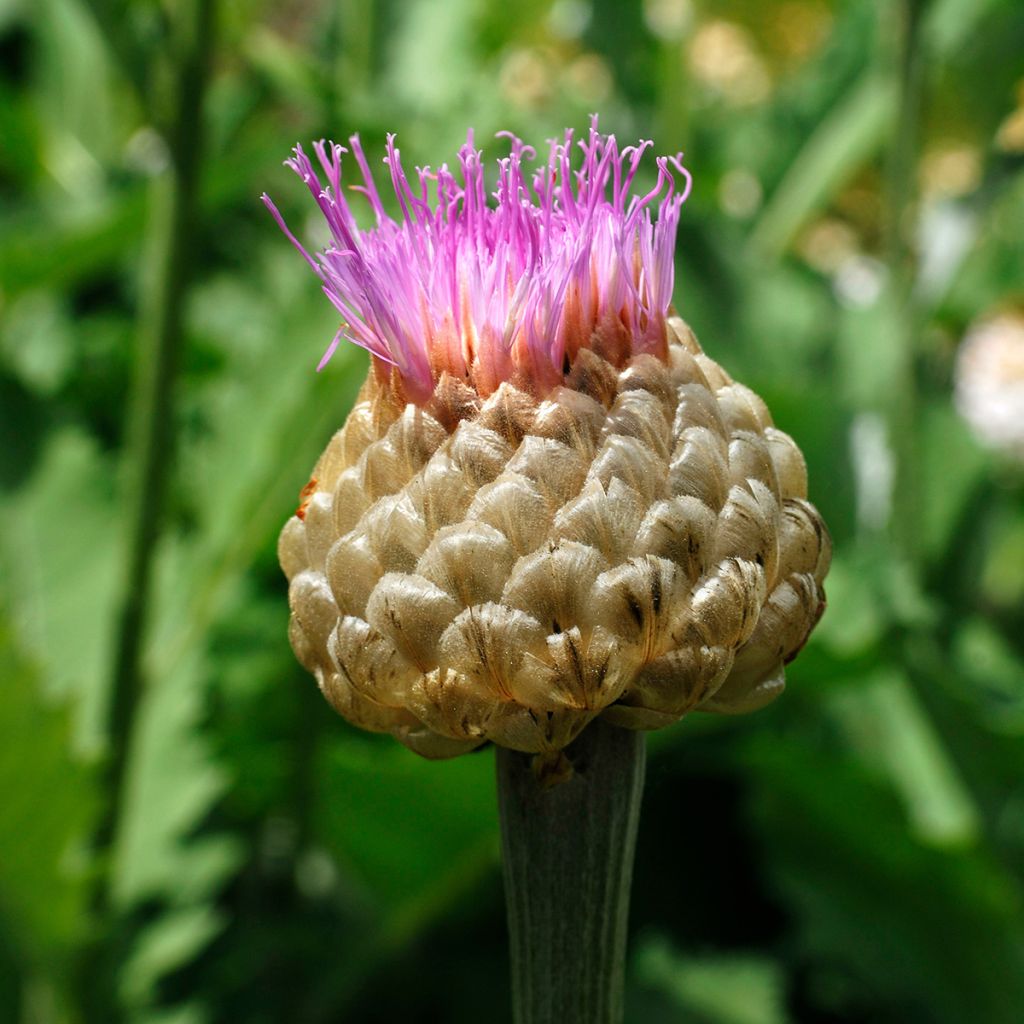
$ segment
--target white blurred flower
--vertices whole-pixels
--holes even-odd
[[[859,523],[870,530],[881,530],[886,526],[890,517],[896,469],[894,455],[885,422],[877,413],[865,412],[855,417],[850,429],[850,444],[857,489],[857,518]]]
[[[955,374],[955,401],[959,412],[982,442],[1024,461],[1024,316],[1017,314],[1002,314],[977,325],[969,331],[959,349]]]
[[[846,307],[866,309],[873,305],[879,298],[886,283],[887,269],[880,261],[862,253],[853,253],[839,265],[833,277],[833,288],[838,300]]]

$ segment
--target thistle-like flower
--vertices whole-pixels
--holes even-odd
[[[736,713],[761,707],[784,688],[783,666],[797,653],[822,612],[830,546],[824,522],[806,499],[806,464],[792,439],[774,427],[764,402],[705,355],[692,332],[670,309],[676,227],[691,181],[679,157],[657,158],[657,185],[643,196],[630,194],[648,143],[622,149],[594,126],[578,144],[569,131],[531,174],[535,153],[513,136],[489,200],[481,157],[469,137],[456,169],[404,171],[392,137],[385,160],[400,213],[395,220],[385,210],[357,137],[349,140],[364,194],[377,224],[359,229],[344,193],[341,145],[315,145],[319,171],[300,147],[288,164],[305,181],[331,228],[332,242],[314,257],[297,241],[268,197],[263,200],[318,276],[344,321],[323,362],[344,336],[371,351],[373,365],[349,419],[329,443],[280,538],[280,560],[290,583],[291,645],[335,708],[358,727],[387,732],[426,757],[454,756],[489,742],[527,752],[556,752],[597,716],[622,727],[653,730],[694,709]]]

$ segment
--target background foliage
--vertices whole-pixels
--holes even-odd
[[[0,921],[0,1019],[35,1024],[86,1019],[156,1023],[509,1020],[491,752],[433,765],[335,718],[290,654],[275,539],[320,448],[343,418],[364,371],[363,353],[343,350],[320,376],[312,369],[337,326],[313,279],[257,201],[266,188],[293,222],[316,229],[300,185],[280,165],[294,141],[359,131],[372,154],[393,129],[410,164],[448,159],[471,124],[486,147],[500,128],[539,142],[599,109],[604,129],[686,153],[697,182],[679,233],[676,304],[715,359],[759,392],[808,455],[812,491],[837,544],[826,618],[791,671],[788,694],[768,710],[739,720],[696,716],[653,737],[635,880],[628,1000],[629,1022],[1017,1022],[1024,1003],[1024,480],[1020,466],[980,447],[954,412],[951,391],[957,343],[973,320],[1024,301],[1024,8],[1015,0],[785,0],[556,0],[221,1],[208,28],[209,76],[198,77],[176,32],[193,5],[152,0],[0,0]],[[198,216],[185,224],[190,282],[181,302],[183,350],[159,464],[167,469],[142,647],[143,696],[133,714],[124,799],[110,859],[89,852],[110,799],[105,736],[138,452],[133,424],[150,412],[137,383],[161,290],[169,166],[199,140]],[[191,81],[204,113],[175,144],[163,116]]]

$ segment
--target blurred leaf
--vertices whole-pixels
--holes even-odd
[[[978,241],[981,218],[964,203],[940,202],[931,204],[922,209],[919,233],[920,264],[915,285],[915,296],[922,305],[932,308],[940,303],[957,277],[966,258]]]
[[[790,1019],[784,1008],[782,973],[778,965],[765,958],[754,956],[711,956],[687,957],[674,950],[664,938],[654,936],[639,946],[634,958],[634,970],[637,982],[666,992],[679,1011],[682,1019],[699,1024],[783,1024]]]
[[[916,627],[935,625],[937,612],[936,601],[924,591],[906,561],[882,545],[859,544],[845,548],[835,553],[827,582],[828,608],[815,632],[815,642],[822,644],[840,659],[855,659],[879,645],[898,626]]]
[[[204,905],[166,913],[155,923],[149,926],[133,950],[122,972],[125,978],[123,995],[128,1005],[137,1007],[145,1004],[150,993],[162,977],[196,955],[220,929],[223,923],[215,912]],[[183,1019],[190,1021],[196,1019],[194,1007]],[[178,1010],[171,1019],[175,1020],[185,1010]]]
[[[213,762],[209,745],[197,728],[203,700],[200,685],[203,677],[197,655],[192,655],[170,676],[149,679],[138,714],[131,755],[129,782],[115,862],[114,893],[123,906],[160,895],[173,901],[207,900],[238,859],[229,846],[225,856],[210,858],[207,846],[190,841],[190,835],[228,784],[224,771]]]
[[[905,357],[901,300],[894,287],[885,287],[885,267],[878,266],[876,272],[880,276],[879,286],[883,289],[876,300],[865,306],[848,307],[839,321],[839,334],[837,339],[838,377],[846,401],[853,409],[882,410],[892,406],[901,395],[905,378],[901,371]]]
[[[472,24],[470,0],[422,0],[406,7],[406,16],[396,26],[390,45],[392,59],[387,77],[389,87],[396,99],[421,115],[450,110],[453,104],[466,101],[473,72],[470,36]],[[435,55],[444,53],[445,57],[443,73],[439,73]]]
[[[324,92],[324,83],[317,80],[317,65],[309,61],[301,49],[264,26],[255,26],[244,38],[245,53],[255,69],[266,75],[281,95],[299,103],[317,104]]]
[[[74,0],[44,0],[28,7],[35,19],[35,38],[39,51],[39,73],[36,97],[48,130],[42,137],[41,158],[46,168],[72,201],[89,202],[103,189],[105,175],[102,161],[112,155],[122,140],[118,137],[121,124],[117,107],[108,49],[86,5]]]
[[[927,14],[925,29],[930,51],[943,56],[949,56],[962,41],[969,38],[980,21],[1001,5],[1009,6],[1005,0],[934,0]]]
[[[418,907],[426,909],[437,895],[459,886],[465,872],[496,864],[498,840],[492,757],[487,753],[428,763],[393,742],[373,742],[349,736],[325,747],[319,781],[317,820],[325,846],[351,867],[395,922],[416,919]]]
[[[38,970],[65,963],[75,943],[84,936],[86,888],[84,846],[98,810],[92,773],[71,754],[70,723],[66,709],[55,706],[42,692],[39,670],[19,652],[7,617],[0,608],[0,674],[4,681],[3,699],[0,703],[0,790],[5,795],[0,804],[0,929],[24,961]]]
[[[152,1009],[139,1012],[135,1018],[138,1024],[204,1024],[211,1018],[198,1000],[169,1009]]]
[[[348,999],[373,971],[468,896],[499,863],[499,840],[492,757],[488,753],[429,763],[394,743],[350,738],[325,746],[316,775],[318,782],[314,820],[317,839],[365,889],[365,894],[376,908],[375,921],[360,944],[351,950],[335,980],[338,992]]]
[[[953,1024],[968,1020],[1011,1024],[1018,1019],[1024,995],[1024,904],[1019,886],[981,847],[935,848],[916,839],[905,829],[902,808],[870,770],[836,752],[754,739],[749,747],[748,764],[758,782],[754,806],[771,872],[798,917],[797,937],[805,970],[815,971],[839,964],[859,989],[903,1008],[911,1018]]]
[[[28,184],[36,170],[35,156],[39,145],[38,140],[39,126],[37,114],[28,95],[11,87],[6,83],[0,80],[0,138],[4,138],[4,145],[0,152],[0,181],[9,178],[22,185]],[[0,22],[5,16],[0,6]],[[0,34],[7,27],[0,25]]]
[[[997,515],[988,551],[984,557],[982,586],[985,597],[994,607],[1014,611],[1019,618],[1024,597],[1024,574],[1019,570],[1024,563],[1024,518],[1017,507],[1003,510]]]
[[[764,207],[749,239],[749,251],[759,260],[772,263],[782,255],[803,225],[817,212],[878,153],[894,123],[898,98],[895,81],[870,66],[840,101],[822,118]],[[924,26],[924,49],[930,58],[929,69],[933,70],[965,43],[977,23],[1000,0],[942,0],[932,5]]]
[[[768,200],[753,229],[749,241],[750,252],[758,261],[773,262],[781,256],[799,230],[811,216],[825,207],[839,189],[859,171],[865,161],[877,152],[895,115],[896,93],[894,83],[869,70],[823,120],[793,162],[785,177]]]
[[[1024,174],[1018,172],[1007,179],[991,197],[973,247],[966,255],[943,300],[943,308],[947,315],[955,316],[958,326],[990,313],[993,308],[1014,300],[1019,290],[1019,283],[1024,277],[1024,255],[1018,242],[1024,229]]]
[[[175,671],[177,662],[202,645],[213,622],[238,598],[257,551],[275,536],[294,508],[297,496],[321,450],[343,422],[365,370],[365,355],[353,345],[342,347],[322,374],[315,374],[316,360],[337,328],[333,311],[323,302],[308,269],[282,249],[259,263],[260,277],[248,285],[219,278],[195,290],[194,331],[217,342],[226,367],[201,396],[204,422],[196,435],[182,439],[180,476],[186,483],[197,528],[187,544],[161,559],[158,569],[163,610],[153,638],[154,669],[161,675]],[[309,355],[294,352],[287,341],[300,338]]]
[[[831,706],[862,761],[882,769],[903,798],[911,825],[922,839],[939,844],[968,844],[978,841],[980,814],[940,737],[906,681],[894,670],[881,670],[865,680],[859,689],[835,694]]]
[[[922,493],[920,501],[922,549],[933,557],[941,556],[950,546],[964,543],[956,531],[965,525],[962,517],[971,512],[970,499],[989,467],[989,460],[972,438],[948,400],[932,403],[922,410],[920,477]]]
[[[830,648],[841,658],[847,659],[878,646],[888,628],[888,623],[877,599],[877,587],[862,557],[842,551],[835,553],[828,577],[828,610],[815,632],[815,640]]]
[[[202,428],[182,439],[180,475],[188,481],[194,529],[165,539],[157,561],[156,623],[147,660],[148,683],[136,726],[124,828],[117,853],[116,895],[123,906],[156,897],[167,901],[185,921],[204,920],[209,927],[190,933],[195,944],[205,942],[216,930],[210,908],[221,886],[242,861],[238,843],[226,836],[193,836],[231,782],[201,728],[211,671],[207,650],[209,629],[241,599],[255,552],[285,518],[319,448],[340,423],[342,412],[325,403],[311,417],[309,388],[324,387],[357,356],[350,348],[339,354],[327,376],[316,378],[314,354],[305,362],[280,341],[292,331],[316,344],[333,332],[329,313],[308,300],[293,306],[289,300],[312,282],[303,266],[272,261],[264,265],[265,289],[217,279],[196,289],[193,324],[196,333],[215,343],[229,370],[210,393],[196,392],[204,399]],[[165,942],[160,917],[154,941],[162,954],[138,978],[126,967],[126,982],[137,994],[155,985],[159,971],[178,967],[194,955],[197,948]],[[308,450],[306,457],[290,458],[296,447]],[[268,305],[268,296],[277,296],[276,306]]]
[[[44,208],[29,204],[0,219],[0,274],[5,300],[40,286],[68,288],[106,268],[133,267],[141,251],[147,212],[147,182],[133,178],[101,201],[71,215],[53,194],[46,196],[50,201]],[[279,169],[281,155],[289,147],[273,135],[273,154],[268,154],[269,143],[261,134],[249,135],[243,145],[231,146],[223,156],[209,167],[203,178],[201,200],[203,216],[219,215],[233,204],[243,201],[251,214],[259,210],[258,193],[249,173],[254,163]]]
[[[980,700],[987,720],[991,728],[1003,734],[1024,737],[1024,671],[1016,654],[997,629],[983,618],[976,616],[961,623],[957,629],[953,644],[956,670],[966,683],[972,687]]]
[[[77,699],[75,736],[78,746],[95,749],[99,742],[99,716],[102,703],[114,583],[120,555],[117,532],[110,527],[117,522],[113,492],[113,470],[90,439],[73,427],[54,433],[32,478],[20,491],[0,504],[0,562],[14,598],[10,605],[11,622],[21,645],[39,661],[48,692],[74,695]]]
[[[773,378],[796,373],[810,386],[815,380],[814,370],[821,356],[827,349],[835,331],[835,318],[831,293],[803,269],[782,265],[752,276],[740,312],[743,335],[753,343],[754,352],[747,354],[751,373]]]
[[[49,291],[38,291],[24,296],[12,305],[6,313],[5,329],[0,340],[0,359],[22,382],[27,389],[42,395],[52,395],[66,380],[73,363],[73,344],[72,327],[67,310],[59,295]]]
[[[119,196],[117,201],[68,221],[34,210],[5,218],[0,236],[0,278],[4,283],[5,297],[9,298],[39,286],[65,287],[109,264],[118,266],[135,255],[140,244],[145,207],[145,191],[137,187]]]

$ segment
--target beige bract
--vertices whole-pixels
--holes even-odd
[[[530,753],[563,749],[595,717],[635,730],[664,727],[694,709],[731,713],[758,709],[783,690],[785,664],[798,652],[825,606],[822,584],[830,559],[829,537],[817,510],[808,502],[805,460],[790,437],[774,427],[764,402],[705,355],[683,320],[668,318],[668,362],[651,355],[632,356],[619,369],[591,350],[581,349],[563,385],[539,400],[506,382],[485,400],[445,374],[426,405],[400,404],[384,377],[372,371],[348,420],[319,459],[300,508],[281,533],[279,553],[290,586],[292,648],[336,710],[356,726],[391,734],[424,757],[448,757],[490,742]]]

